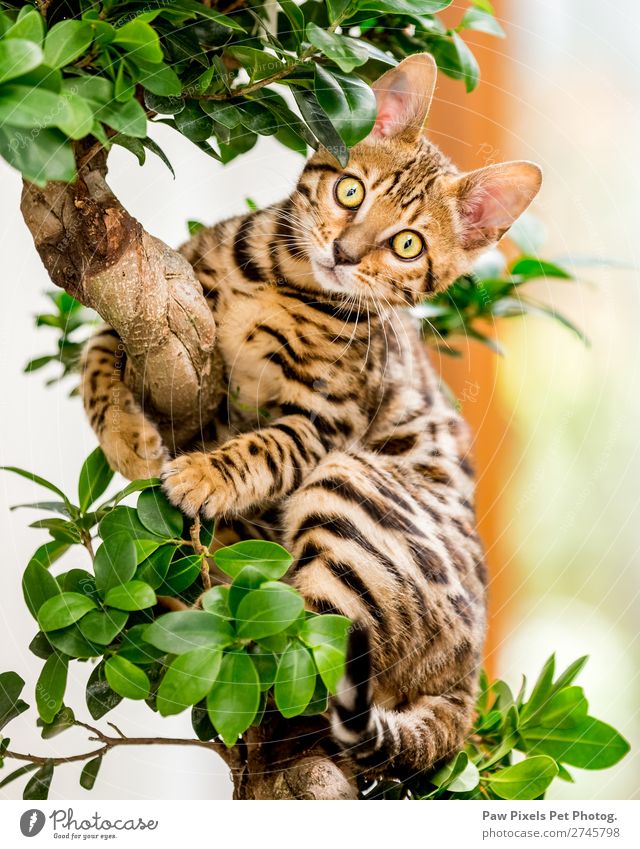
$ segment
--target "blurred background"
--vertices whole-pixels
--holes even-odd
[[[590,348],[552,321],[532,318],[504,320],[493,329],[507,352],[501,359],[474,342],[462,340],[459,360],[434,353],[434,361],[474,429],[480,525],[490,564],[491,625],[486,657],[487,669],[517,687],[522,674],[532,677],[554,650],[561,666],[586,653],[591,658],[581,677],[594,715],[616,726],[633,744],[623,763],[603,773],[574,770],[576,784],[553,783],[550,798],[640,798],[640,531],[638,424],[640,417],[638,386],[640,306],[638,226],[640,222],[640,113],[637,45],[640,41],[640,17],[635,0],[617,0],[614,13],[595,0],[501,0],[493,5],[508,37],[503,41],[477,34],[469,38],[483,75],[477,91],[467,96],[461,83],[441,78],[430,122],[431,137],[464,169],[515,157],[534,160],[544,168],[545,182],[534,211],[547,233],[540,255],[570,266],[581,282],[541,281],[535,284],[537,298],[556,305],[587,333]],[[77,399],[67,398],[73,382],[45,388],[46,372],[23,376],[26,361],[48,350],[47,331],[34,331],[33,315],[48,308],[42,293],[51,287],[18,212],[20,179],[0,161],[0,235],[4,292],[0,321],[0,462],[35,470],[72,491],[83,460],[96,444]],[[302,159],[263,137],[251,153],[223,168],[165,127],[154,133],[176,168],[176,182],[157,159],[140,169],[132,156],[117,147],[110,158],[110,183],[125,205],[153,233],[175,246],[185,239],[187,218],[211,222],[244,211],[246,196],[263,206],[288,194],[302,166]],[[104,761],[95,794],[103,798],[228,798],[232,789],[223,762],[206,752],[162,747],[113,751]],[[17,669],[26,680],[28,702],[42,663],[26,649],[35,629],[21,597],[20,576],[30,555],[43,539],[26,512],[10,513],[8,506],[37,498],[29,482],[3,473],[0,477],[0,536],[4,544],[0,570],[0,669]],[[190,736],[188,715],[159,720],[142,705],[128,704],[115,721],[130,735]],[[76,729],[43,744],[29,713],[10,725],[15,748],[64,754],[94,747]],[[78,765],[57,770],[50,798],[79,798]],[[69,704],[81,705],[88,669],[76,663],[70,669]],[[0,798],[20,798],[22,781],[0,790]],[[453,4],[447,15],[456,24],[466,4]]]

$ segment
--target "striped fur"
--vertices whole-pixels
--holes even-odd
[[[89,417],[111,462],[130,477],[161,473],[166,493],[186,514],[223,518],[226,534],[277,539],[295,555],[288,579],[302,592],[310,610],[342,613],[354,621],[347,672],[333,703],[331,721],[335,739],[367,773],[407,776],[454,755],[470,725],[485,629],[485,569],[481,544],[475,529],[474,493],[467,426],[442,394],[413,319],[400,309],[446,287],[457,275],[467,271],[476,254],[482,226],[478,203],[461,206],[461,192],[469,187],[442,154],[419,131],[430,98],[417,103],[391,135],[384,86],[379,101],[383,123],[352,152],[348,168],[342,170],[325,150],[313,155],[287,201],[201,231],[181,249],[195,269],[215,317],[228,386],[228,402],[208,428],[212,442],[165,462],[157,433],[118,378],[116,337],[107,329],[93,339],[86,352],[82,394]],[[414,262],[401,261],[389,248],[389,237],[405,227],[423,234],[426,249]],[[346,173],[362,180],[367,196],[358,211],[340,208],[334,194],[336,183]],[[349,266],[331,266],[335,240],[350,259]],[[495,217],[485,243],[500,236]],[[126,412],[113,401],[116,391],[127,403]],[[413,72],[404,62],[391,75]],[[391,89],[399,78],[384,76]]]

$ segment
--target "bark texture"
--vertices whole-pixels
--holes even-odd
[[[216,324],[191,266],[179,253],[145,231],[141,224],[126,211],[106,183],[106,153],[100,151],[81,167],[75,184],[49,183],[43,190],[25,181],[20,208],[41,259],[53,282],[96,312],[119,333],[127,353],[126,381],[159,426],[167,444],[175,449],[189,441],[211,417],[222,395],[221,366],[215,350]]]

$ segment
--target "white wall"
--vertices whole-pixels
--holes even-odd
[[[34,470],[72,492],[82,461],[95,445],[95,439],[83,415],[79,401],[66,397],[73,382],[46,389],[45,377],[55,371],[23,375],[21,370],[30,358],[53,349],[50,331],[34,329],[33,316],[48,306],[41,292],[52,288],[19,213],[20,178],[0,160],[0,260],[2,295],[0,310],[0,465],[9,464]],[[287,195],[302,166],[302,158],[263,138],[252,152],[224,168],[167,128],[159,127],[154,134],[176,168],[176,182],[161,161],[152,155],[143,169],[132,156],[118,147],[110,157],[110,182],[119,198],[149,231],[175,246],[185,239],[187,218],[211,223],[244,210],[247,195],[262,206]],[[44,492],[23,479],[0,471],[0,586],[3,592],[0,607],[0,671],[15,670],[27,681],[23,697],[32,705],[34,686],[42,664],[26,648],[36,629],[22,599],[19,580],[33,550],[46,539],[45,532],[26,527],[41,514],[31,511],[9,512],[9,505],[41,499]],[[228,798],[231,787],[223,761],[209,752],[175,747],[148,747],[114,751],[104,760],[94,793],[99,798]],[[89,750],[96,745],[86,742],[86,733],[73,729],[47,742],[41,740],[35,728],[34,710],[14,721],[9,728],[13,749],[54,755]],[[112,719],[130,736],[193,736],[187,714],[167,720],[157,717],[142,704],[129,704],[115,711]],[[79,719],[91,721],[84,705],[84,686],[90,670],[89,663],[72,663],[67,698]],[[76,799],[87,794],[77,785],[81,765],[75,764],[57,769],[50,798]],[[0,791],[0,798],[21,798],[23,778]],[[82,566],[83,553],[66,554],[68,566]],[[12,766],[8,762],[2,778]]]

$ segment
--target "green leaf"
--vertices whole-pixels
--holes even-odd
[[[532,256],[523,256],[514,262],[510,269],[510,273],[514,276],[522,277],[526,280],[550,277],[564,279],[573,279],[573,276],[567,271],[561,267],[548,261],[542,260]]]
[[[327,6],[329,21],[333,24],[339,21],[350,6],[360,7],[360,2],[354,2],[354,0],[327,0]]]
[[[156,604],[156,595],[152,588],[147,584],[141,581],[134,580],[112,588],[106,594],[105,599],[105,603],[113,607],[123,611],[135,611],[145,609]]]
[[[39,764],[28,763],[15,770],[5,777],[0,783],[0,789],[6,786],[11,782],[31,771],[39,768]]]
[[[193,584],[198,578],[202,572],[203,555],[191,554],[174,560],[170,565],[164,580],[159,589],[160,595],[176,595],[182,592]]]
[[[87,682],[85,698],[89,712],[94,720],[100,719],[107,713],[115,708],[122,700],[122,696],[115,692],[110,686],[104,674],[104,661],[94,668]]]
[[[260,646],[256,645],[251,648],[251,658],[257,670],[260,682],[260,687],[263,692],[269,690],[275,682],[278,665],[278,660],[276,656],[273,652],[264,649]]]
[[[39,609],[47,600],[60,593],[60,588],[55,578],[39,563],[32,559],[25,570],[22,581],[22,589],[25,602],[32,615],[36,620]]]
[[[467,92],[472,91],[477,85],[480,73],[478,64],[473,54],[462,38],[455,31],[452,35],[453,43],[457,52],[459,62],[461,71],[459,75],[464,81]]]
[[[313,658],[310,653],[304,646],[292,643],[285,651],[279,661],[274,688],[274,696],[276,705],[282,714],[287,718],[299,715],[306,709],[313,695],[316,684],[316,669]]]
[[[66,686],[68,666],[68,658],[55,652],[46,660],[36,685],[36,702],[39,715],[45,723],[51,723],[61,707]]]
[[[35,474],[20,468],[11,466],[0,466],[0,470],[5,470],[19,475],[37,484],[54,492],[59,496],[60,496],[67,506],[72,507],[66,495],[57,486],[45,479]]]
[[[586,655],[579,658],[568,666],[558,677],[554,683],[554,689],[558,691],[572,684],[572,683],[587,663],[589,655]]]
[[[47,763],[39,768],[27,784],[23,792],[23,800],[47,800],[54,769],[53,764]]]
[[[169,544],[162,545],[148,555],[148,557],[141,562],[136,572],[136,579],[143,581],[150,585],[156,591],[163,583],[167,575],[168,569],[176,550],[175,545]]]
[[[93,40],[93,27],[89,22],[76,20],[64,20],[54,25],[46,35],[44,45],[44,63],[51,68],[60,68],[69,64],[85,53]]]
[[[36,563],[47,569],[63,554],[67,551],[69,547],[68,543],[63,542],[56,540],[52,540],[40,546],[32,556],[28,564]]]
[[[120,610],[107,610],[103,611],[91,611],[84,616],[79,622],[78,627],[82,633],[89,641],[103,645],[109,645],[125,626],[127,622],[128,618],[127,612]]]
[[[239,638],[255,640],[284,631],[298,618],[304,609],[303,598],[295,591],[285,585],[273,582],[264,584],[261,589],[252,591],[245,596],[240,603],[236,615],[237,631]]]
[[[63,628],[76,622],[89,611],[96,608],[95,603],[87,596],[76,593],[61,593],[47,600],[40,608],[38,612],[38,621],[42,630],[46,632]]]
[[[549,728],[564,727],[572,727],[582,723],[588,715],[588,703],[584,695],[582,688],[576,686],[565,688],[555,693],[552,697],[538,712],[535,718],[536,724]]]
[[[431,15],[444,9],[451,5],[452,0],[358,0],[357,6],[360,11],[370,11],[389,12],[393,14],[407,14],[421,17],[427,15]]]
[[[83,767],[80,778],[80,784],[83,789],[90,791],[93,789],[102,761],[102,755],[91,760]]]
[[[29,40],[16,38],[0,42],[0,83],[22,76],[39,66],[43,60],[43,53],[38,45]]]
[[[143,108],[137,100],[131,99],[122,103],[115,101],[108,102],[97,109],[96,118],[118,132],[141,139],[147,137],[147,117]]]
[[[375,122],[377,111],[376,99],[372,89],[364,82],[354,77],[330,72],[316,63],[314,89],[318,102],[347,146],[352,147],[369,134]]]
[[[213,124],[211,118],[203,112],[197,101],[187,101],[184,108],[178,113],[174,117],[175,124],[177,129],[190,140],[196,142],[204,142],[212,136],[213,132]]]
[[[65,628],[47,632],[47,638],[51,645],[61,652],[75,658],[88,658],[101,656],[104,651],[104,646],[100,646],[89,642],[82,634],[77,624],[77,622]]]
[[[369,58],[368,51],[358,40],[322,29],[312,22],[308,22],[306,29],[306,34],[308,41],[326,56],[337,64],[340,69],[346,73],[351,73],[353,69],[366,63]]]
[[[139,83],[157,96],[166,97],[180,96],[182,89],[182,85],[180,79],[173,69],[165,65],[154,68],[150,68],[142,73],[139,79]]]
[[[196,648],[205,647],[212,648],[229,646],[236,638],[230,623],[220,617],[204,611],[191,610],[172,612],[164,615],[146,628],[145,636],[146,641],[166,652],[174,654],[183,654]]]
[[[133,62],[141,61],[151,63],[159,63],[163,61],[163,54],[157,32],[146,22],[137,18],[126,23],[117,29],[113,44],[124,48]]]
[[[114,475],[101,448],[97,447],[88,457],[83,464],[79,477],[78,492],[80,508],[83,512],[105,492]]]
[[[76,723],[75,716],[72,709],[63,706],[50,723],[46,723],[41,719],[37,719],[37,725],[42,728],[41,735],[43,739],[51,739],[69,728],[73,727]]]
[[[204,698],[212,687],[221,665],[222,653],[220,649],[200,648],[181,655],[173,661],[163,678],[158,691],[156,704],[161,715],[166,716],[179,713],[186,708],[196,704]]]
[[[51,655],[54,650],[49,641],[43,632],[38,631],[29,644],[29,649],[33,654],[41,659],[46,660]]]
[[[441,789],[445,789],[450,792],[455,793],[469,792],[477,786],[480,780],[479,772],[474,763],[470,761],[467,753],[463,751],[458,753],[456,757],[434,774],[429,777],[429,781]]]
[[[59,128],[73,139],[80,139],[90,134],[94,123],[94,114],[87,101],[76,95],[68,94],[62,97],[63,107],[61,113],[56,122]]]
[[[226,619],[230,619],[231,615],[229,605],[229,594],[230,590],[228,586],[214,586],[202,595],[200,600],[204,610]]]
[[[228,592],[227,601],[231,615],[235,617],[239,605],[242,600],[250,591],[258,589],[265,582],[265,578],[264,574],[252,566],[246,566],[240,572],[234,580]]]
[[[226,745],[230,747],[234,745],[239,735],[250,726],[257,712],[260,701],[260,686],[257,671],[250,657],[243,651],[237,652],[226,652],[223,657],[217,679],[207,697],[207,709],[212,723]]]
[[[344,651],[330,644],[325,644],[317,645],[312,649],[315,662],[319,673],[327,689],[332,693],[336,693],[338,682],[344,673],[345,657]]]
[[[106,678],[112,690],[125,698],[140,700],[148,698],[150,689],[150,684],[148,676],[144,671],[128,660],[119,656],[113,656],[106,661],[104,669]]]
[[[217,566],[226,574],[235,579],[244,567],[251,566],[258,570],[268,580],[277,580],[285,575],[294,559],[285,548],[273,542],[257,540],[246,540],[218,550],[214,555],[214,560]]]
[[[304,32],[304,11],[292,0],[279,0],[279,5],[291,26],[291,30],[299,45]],[[345,5],[352,0],[330,0],[329,5],[331,7],[341,3]]]
[[[147,108],[161,115],[175,115],[184,109],[185,105],[185,100],[181,97],[164,97],[157,95],[149,91],[145,91],[144,98]],[[206,103],[203,100],[202,108],[205,108]]]
[[[112,589],[128,582],[132,579],[136,571],[137,558],[134,541],[128,534],[119,532],[108,535],[97,550],[94,560],[94,571],[96,579],[96,584],[99,590],[103,595]],[[100,527],[102,529],[104,520]]]
[[[183,529],[183,517],[179,510],[170,504],[163,492],[159,489],[147,489],[140,494],[137,503],[137,513],[142,525],[155,534],[162,537],[171,539],[180,537]]]
[[[175,179],[175,171],[170,161],[160,146],[152,139],[147,137],[148,138],[142,139],[143,146],[160,158],[162,162],[166,165]]]
[[[42,16],[33,7],[27,6],[23,6],[16,21],[4,34],[4,39],[10,39],[17,38],[36,43],[41,47],[44,35],[44,22]]]
[[[135,540],[152,540],[161,541],[158,537],[141,524],[136,510],[130,507],[118,506],[107,514],[101,521],[99,527],[99,532],[102,539],[106,541],[111,536],[117,534],[124,534]]]
[[[14,672],[5,672],[0,674],[0,731],[12,720],[28,709],[28,705],[23,700],[19,698],[24,686],[24,680]]]
[[[0,153],[8,163],[21,172],[24,177],[40,187],[44,186],[49,181],[59,181],[68,182],[75,178],[75,161],[72,147],[63,134],[56,129],[43,129],[36,135],[30,134],[26,136],[16,129],[0,127]]]
[[[293,88],[292,93],[301,114],[307,124],[318,140],[337,160],[343,167],[347,164],[349,156],[348,150],[341,137],[318,102],[314,92]]]
[[[300,631],[300,637],[308,646],[315,647],[328,643],[346,653],[347,638],[349,629],[352,623],[348,618],[338,615],[326,614],[309,616],[305,621]]]
[[[505,34],[503,29],[493,15],[485,10],[475,7],[471,7],[466,10],[458,29],[465,29],[483,32],[497,37],[504,38]]]
[[[555,654],[552,654],[545,663],[533,687],[530,697],[524,705],[521,711],[521,718],[523,722],[539,708],[543,705],[553,692],[553,678],[555,670]]]
[[[487,779],[488,785],[500,798],[514,800],[536,799],[544,793],[558,773],[558,767],[552,758],[541,755],[527,758],[519,763],[509,766],[494,773]]]
[[[617,763],[629,750],[629,744],[614,728],[588,715],[582,722],[575,726],[563,728],[528,727],[521,730],[521,736],[528,751],[541,752],[559,761],[585,769],[605,769]]]
[[[33,88],[29,86],[16,84],[10,84],[2,88],[0,99],[0,121],[13,127],[41,129],[42,127],[57,126],[64,110],[65,102],[61,96],[44,88]]]

